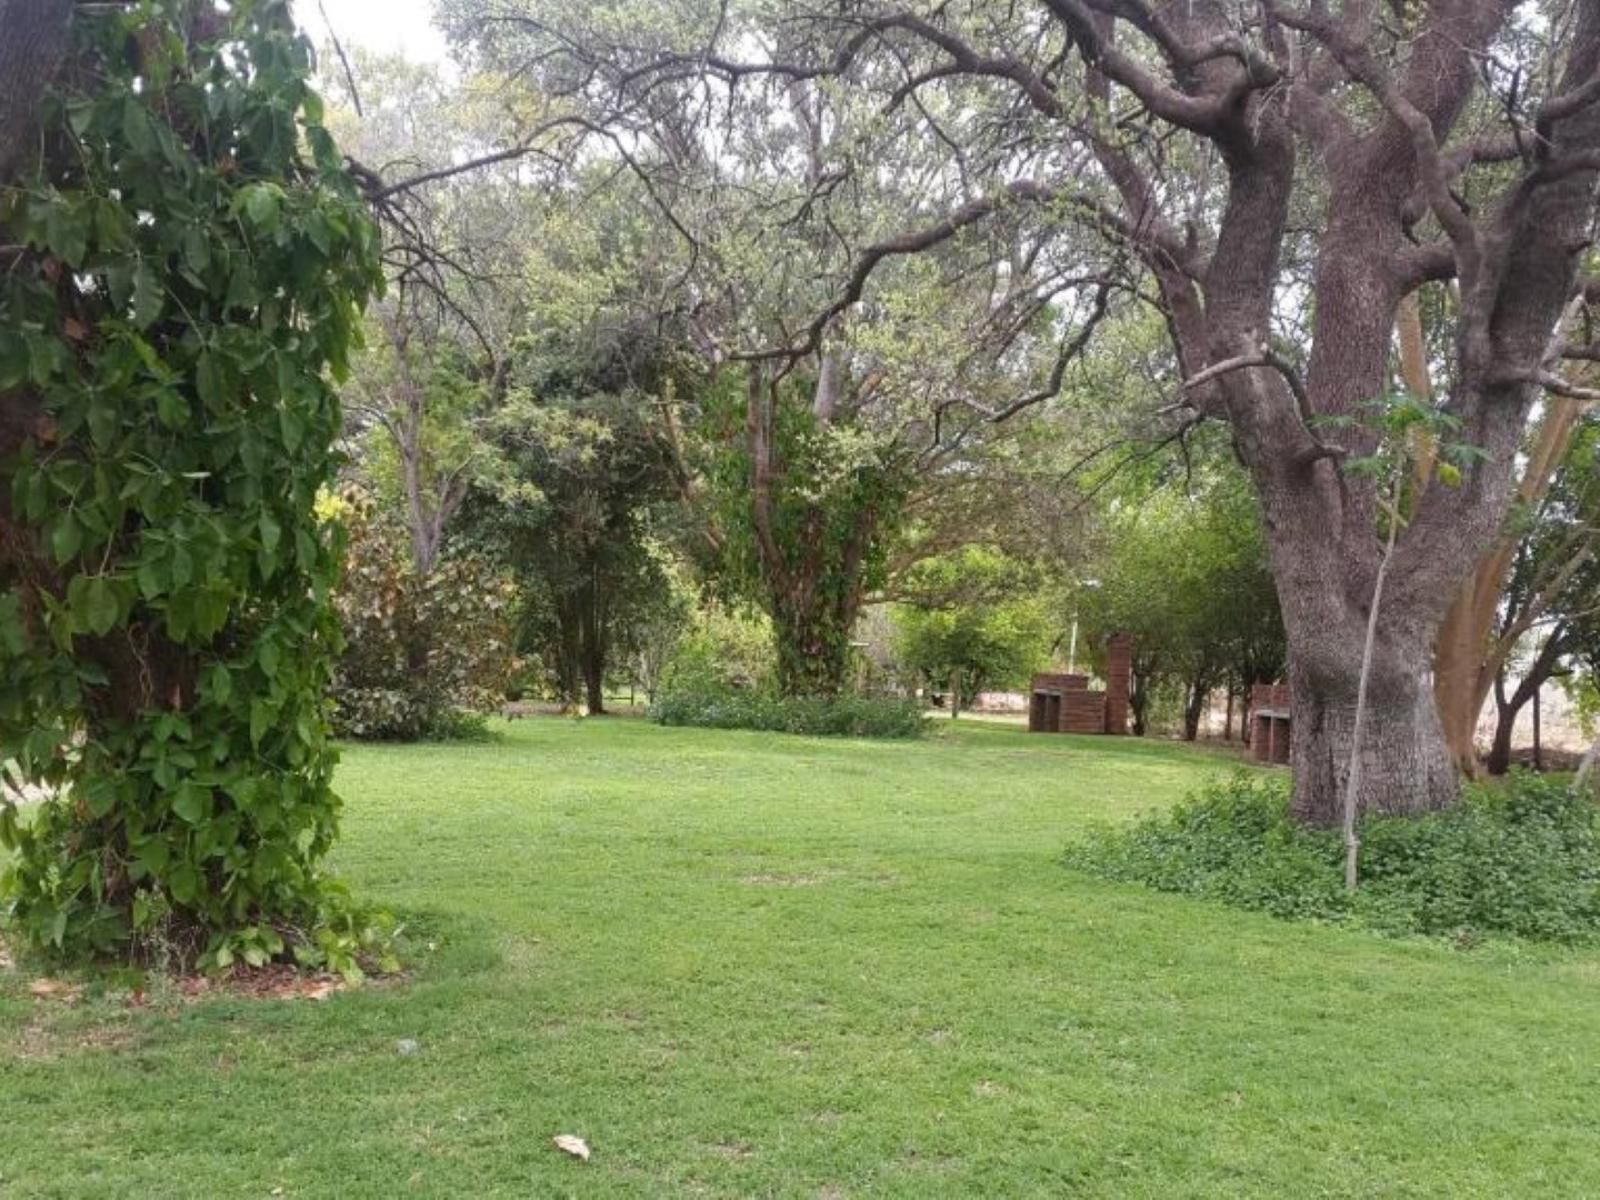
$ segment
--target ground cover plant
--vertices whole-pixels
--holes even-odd
[[[334,865],[355,890],[403,918],[416,951],[411,980],[305,1001],[212,1000],[161,1011],[131,1010],[95,989],[76,1007],[29,995],[34,972],[0,968],[0,1195],[24,1197],[672,1196],[1569,1196],[1583,1191],[1600,1161],[1592,1085],[1600,1066],[1600,958],[1591,952],[1491,943],[1473,950],[1273,918],[1061,870],[1061,845],[1181,797],[1228,768],[1183,748],[1124,739],[1040,738],[974,721],[922,743],[816,739],[657,726],[621,719],[516,721],[490,744],[348,747],[334,782],[347,803]],[[561,1133],[583,1136],[595,1153],[582,1164],[551,1146]]]
[[[1068,849],[1066,863],[1109,879],[1140,882],[1164,891],[1205,897],[1283,917],[1353,922],[1394,933],[1442,936],[1466,943],[1497,935],[1590,944],[1600,941],[1600,811],[1590,794],[1574,792],[1567,781],[1523,774],[1501,787],[1473,786],[1455,808],[1420,818],[1370,816],[1361,824],[1361,885],[1352,891],[1343,884],[1344,838],[1337,831],[1302,828],[1291,819],[1286,779],[1239,774],[1172,807],[1152,812],[1132,826],[1109,827]]]

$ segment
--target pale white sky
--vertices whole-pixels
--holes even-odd
[[[347,50],[357,46],[384,53],[401,53],[413,61],[440,61],[447,55],[444,39],[431,25],[433,0],[320,0],[293,0],[294,13],[298,22],[316,45],[322,45],[327,27],[322,18],[323,7],[334,31]]]

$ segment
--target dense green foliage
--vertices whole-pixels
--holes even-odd
[[[1170,480],[1155,490],[1133,482],[1119,506],[1106,514],[1101,547],[1083,570],[1084,580],[1071,599],[1093,646],[1100,640],[1092,634],[1127,633],[1133,637],[1135,680],[1132,704],[1136,733],[1151,725],[1156,694],[1162,691],[1182,693],[1185,736],[1194,737],[1203,702],[1211,689],[1222,685],[1244,693],[1252,683],[1278,679],[1285,668],[1284,631],[1257,505],[1238,469],[1221,468],[1190,480],[1185,488]]]
[[[667,689],[651,706],[651,717],[661,725],[769,731],[804,735],[879,738],[916,738],[924,732],[925,722],[920,704],[909,699],[844,694],[833,696],[785,696],[765,691],[688,686]]]
[[[345,639],[332,684],[334,731],[342,737],[405,741],[456,736],[476,727],[470,716],[499,710],[516,663],[513,651],[515,592],[509,580],[495,565],[478,554],[464,553],[446,558],[425,576],[414,565],[404,529],[382,515],[368,497],[349,491],[332,517],[344,525],[349,539],[344,571],[333,597]]]
[[[115,949],[256,960],[292,947],[305,958],[322,956],[304,937],[327,922],[329,897],[317,868],[337,829],[324,700],[337,635],[328,601],[340,550],[335,532],[316,523],[314,498],[333,475],[340,406],[323,373],[344,371],[360,306],[378,285],[375,236],[306,82],[310,53],[278,0],[242,0],[223,17],[204,6],[92,6],[73,17],[73,70],[44,107],[40,165],[19,189],[0,194],[0,222],[28,247],[0,279],[0,393],[39,412],[19,456],[0,467],[23,549],[0,576],[0,759],[15,757],[25,777],[58,793],[29,817],[0,805],[0,839],[16,853],[4,884],[17,925],[31,944],[67,953]]]
[[[1288,918],[1352,921],[1387,932],[1447,936],[1469,943],[1494,934],[1563,942],[1600,942],[1600,811],[1591,798],[1553,780],[1520,774],[1503,787],[1471,788],[1457,807],[1423,817],[1370,817],[1362,822],[1362,884],[1353,892],[1343,887],[1343,845],[1338,832],[1305,828],[1290,820],[1284,783],[1240,774],[1228,783],[1211,786],[1168,811],[1150,814],[1131,828],[1108,831],[1068,850],[1067,863],[1107,878],[1140,882],[1157,889],[1210,898]]]
[[[516,393],[495,422],[513,484],[493,495],[479,495],[467,510],[474,542],[509,566],[523,590],[518,647],[537,663],[545,691],[565,704],[603,711],[605,678],[638,652],[653,650],[647,640],[668,637],[682,611],[671,577],[672,562],[654,532],[654,513],[674,493],[667,453],[650,420],[651,398],[636,392],[606,393],[595,380],[535,371],[532,383],[539,390]]]
[[[821,422],[803,398],[816,381],[791,379],[769,386],[753,384],[754,395],[732,385],[734,377],[727,375],[707,399],[705,435],[713,448],[706,477],[722,538],[716,572],[720,584],[729,592],[758,604],[772,620],[778,689],[788,696],[835,695],[844,687],[853,629],[866,592],[883,584],[887,549],[912,483],[905,449],[875,437],[866,421],[837,416],[830,422]],[[754,417],[759,436],[741,437]]]
[[[1057,627],[1038,574],[987,548],[975,547],[919,563],[905,586],[910,590],[939,598],[936,602],[896,606],[894,652],[900,670],[934,689],[950,694],[954,712],[969,706],[980,692],[1001,688],[1025,689],[1030,675],[1048,663]]]
[[[749,612],[710,601],[697,604],[670,648],[658,685],[667,689],[699,691],[736,688],[740,689],[771,690],[775,682],[773,638],[769,621],[759,611]]]

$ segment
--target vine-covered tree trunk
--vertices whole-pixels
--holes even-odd
[[[838,694],[844,684],[849,662],[849,634],[854,622],[855,612],[842,612],[827,605],[775,598],[772,611],[777,660],[777,680],[780,691],[789,696],[830,696]]]
[[[308,94],[309,47],[294,41],[287,7],[267,1],[218,13],[205,6],[78,7],[0,0],[0,183],[23,182],[32,200],[0,188],[0,253],[7,261],[0,296],[0,377],[32,379],[38,396],[4,395],[5,444],[0,455],[0,754],[58,793],[24,821],[0,805],[0,842],[11,852],[13,917],[34,947],[73,954],[164,948],[226,968],[236,953],[255,963],[286,952],[290,931],[329,935],[300,951],[328,962],[348,940],[324,925],[342,903],[322,886],[319,865],[338,827],[325,711],[336,629],[328,602],[341,540],[317,519],[317,491],[333,480],[340,406],[327,377],[344,369],[358,309],[381,279],[367,215]],[[57,80],[67,96],[31,129],[24,111],[50,75],[66,27],[72,46]]]
[[[755,552],[765,608],[773,624],[779,689],[787,696],[834,696],[844,688],[850,660],[850,640],[865,593],[871,552],[881,530],[883,497],[875,486],[844,486],[821,498],[794,494],[785,488],[785,472],[792,467],[779,453],[775,388],[759,369],[751,368],[747,400],[746,429],[751,458],[751,516],[755,534]],[[823,370],[816,402],[817,420],[833,420],[838,413],[836,368]]]
[[[28,151],[39,143],[33,110],[58,69],[66,47],[72,3],[68,0],[0,0],[0,187],[10,186]],[[38,400],[29,388],[0,389],[0,462],[15,454],[34,431],[39,415]],[[0,488],[0,587],[9,582],[27,552],[25,534],[12,523],[10,488]],[[13,247],[18,241],[0,220],[0,246]]]

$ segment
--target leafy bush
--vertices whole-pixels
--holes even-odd
[[[652,719],[662,725],[759,730],[818,736],[843,736],[892,739],[920,737],[925,728],[921,707],[914,701],[896,698],[858,696],[785,698],[769,693],[703,686],[674,689],[660,696],[650,710]]]
[[[771,623],[763,614],[749,614],[711,603],[693,611],[688,629],[679,635],[661,674],[661,690],[693,693],[766,689],[774,683],[776,672]]]
[[[936,690],[953,692],[957,709],[970,707],[979,693],[997,686],[1025,684],[1032,673],[1047,664],[1053,627],[1043,603],[1033,598],[926,609],[905,605],[896,608],[896,653],[901,664]]]
[[[1066,864],[1106,878],[1140,882],[1160,890],[1205,897],[1287,918],[1351,921],[1386,932],[1449,936],[1466,943],[1494,934],[1570,943],[1600,940],[1600,808],[1562,784],[1532,775],[1515,775],[1504,788],[1472,787],[1454,809],[1421,817],[1369,817],[1362,824],[1361,885],[1353,894],[1342,886],[1342,839],[1336,831],[1303,829],[1289,818],[1286,783],[1239,775],[1226,783],[1214,784],[1165,813],[1148,815],[1130,828],[1104,831],[1067,851]]]
[[[334,731],[345,737],[405,741],[482,735],[482,722],[473,716],[498,710],[516,665],[512,651],[514,586],[486,559],[471,555],[444,560],[425,578],[413,569],[404,532],[378,515],[368,497],[348,491],[333,508],[350,533],[345,572],[333,599],[346,638],[333,683]]]

